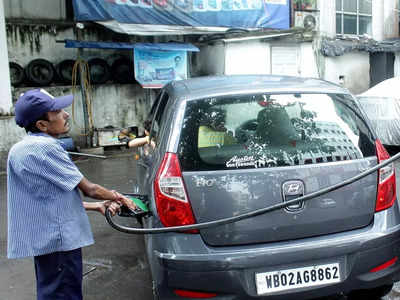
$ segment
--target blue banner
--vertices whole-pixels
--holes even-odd
[[[134,67],[135,79],[145,88],[161,88],[167,83],[173,80],[178,80],[187,79],[187,51],[160,51],[139,49],[135,48],[134,53]]]
[[[290,25],[289,21],[290,11],[290,0],[73,0],[75,17],[76,21],[95,21],[99,22],[114,21],[125,24],[143,24],[185,26],[196,27],[255,28],[288,29]]]

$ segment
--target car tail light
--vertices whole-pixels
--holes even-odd
[[[396,198],[396,182],[395,177],[394,164],[392,163],[378,170],[378,187],[376,205],[375,212],[384,210],[392,206]],[[376,152],[378,159],[378,164],[390,158],[390,156],[379,140],[376,140]]]
[[[168,227],[195,224],[196,222],[192,212],[192,210],[185,188],[179,163],[177,156],[173,153],[166,153],[156,176],[156,179],[154,183],[155,197],[157,209],[160,219],[164,226]],[[189,233],[198,233],[198,230],[186,231]]]
[[[175,289],[174,292],[176,295],[187,298],[212,298],[217,296],[217,294],[215,293],[201,292],[186,290]]]

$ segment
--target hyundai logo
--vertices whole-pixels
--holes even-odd
[[[295,199],[304,195],[304,184],[302,181],[298,180],[292,180],[283,183],[282,188],[283,201],[286,202]],[[304,207],[304,201],[300,202],[286,207],[285,210],[289,212],[296,212],[302,210]]]

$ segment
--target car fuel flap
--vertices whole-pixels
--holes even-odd
[[[183,176],[187,191],[196,221],[200,223],[231,217],[287,201],[336,184],[354,176],[377,163],[375,158],[308,165],[273,168],[231,169],[233,170],[184,172]],[[201,236],[208,245],[218,246],[236,245],[291,240],[351,230],[366,226],[372,222],[375,208],[377,188],[377,173],[375,172],[360,180],[337,190],[299,204],[229,224],[201,230]]]

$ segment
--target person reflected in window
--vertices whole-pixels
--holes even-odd
[[[143,126],[144,124],[144,135],[137,137],[133,139],[128,142],[128,146],[129,148],[133,148],[143,146],[149,144],[150,144],[150,137],[151,121],[149,120],[145,120]],[[151,143],[154,149],[153,143],[154,145],[154,142],[153,142]]]
[[[220,146],[236,144],[237,142],[231,131],[230,133],[225,126],[225,112],[220,109],[213,109],[212,111],[206,112],[200,126],[198,130],[198,148]]]

